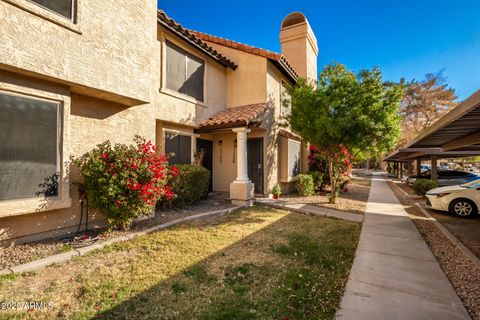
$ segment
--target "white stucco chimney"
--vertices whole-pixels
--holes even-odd
[[[317,65],[318,47],[316,38],[304,14],[297,12],[293,12],[286,16],[281,24],[280,39],[282,53],[300,76],[309,80],[317,81]]]

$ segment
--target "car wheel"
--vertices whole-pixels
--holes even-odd
[[[476,205],[471,200],[465,199],[456,199],[451,202],[449,209],[450,213],[455,214],[461,217],[468,217],[478,213],[478,209]]]

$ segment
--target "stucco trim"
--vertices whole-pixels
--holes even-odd
[[[59,26],[79,34],[82,34],[82,32],[79,24],[81,11],[79,7],[78,1],[75,1],[75,15],[72,20],[55,13],[34,3],[30,2],[26,0],[0,0],[1,1],[8,3],[16,7],[36,16],[51,22]]]
[[[59,103],[59,120],[61,123],[61,129],[59,133],[60,148],[59,161],[59,170],[60,174],[59,183],[59,196],[50,198],[36,198],[9,200],[0,201],[0,218],[3,217],[26,214],[70,207],[72,201],[70,197],[69,184],[69,164],[68,160],[70,155],[70,103],[71,105],[70,93],[65,89],[57,93],[41,90],[33,87],[32,84],[26,81],[20,85],[3,82],[0,79],[0,91],[19,95],[48,100]]]

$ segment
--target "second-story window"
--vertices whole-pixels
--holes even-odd
[[[194,98],[199,101],[204,101],[204,82],[205,62],[170,42],[166,40],[166,88],[176,91]]]
[[[35,3],[41,6],[62,16],[71,20],[74,20],[75,0],[28,0]]]

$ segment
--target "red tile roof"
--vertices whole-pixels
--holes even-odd
[[[264,114],[268,108],[267,103],[261,103],[257,104],[253,104],[236,107],[228,108],[225,110],[216,114],[208,120],[203,121],[200,125],[200,130],[204,129],[208,127],[228,127],[231,125],[240,125],[247,126],[251,123],[255,121],[258,117]]]
[[[181,38],[189,44],[199,50],[203,52],[210,57],[221,64],[234,70],[237,68],[237,65],[231,60],[207,44],[190,31],[179,24],[169,17],[167,15],[164,11],[158,9],[157,14],[157,22],[168,30],[176,35]]]
[[[192,30],[190,32],[200,39],[209,42],[228,47],[252,54],[264,57],[275,62],[277,66],[281,71],[286,72],[295,82],[298,77],[298,75],[292,66],[288,62],[286,58],[281,54],[263,49],[261,48],[255,47],[238,42],[223,38]]]

